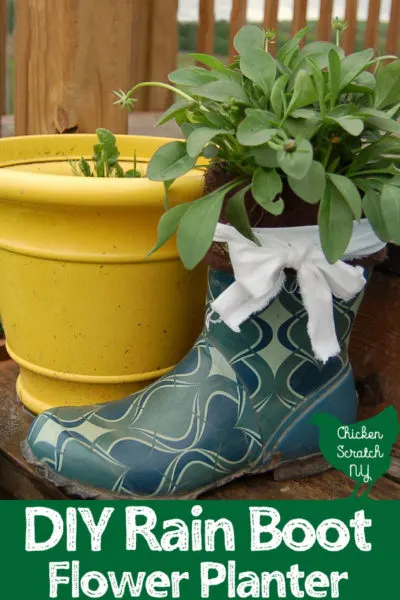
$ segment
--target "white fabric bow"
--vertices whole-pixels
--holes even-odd
[[[285,280],[284,268],[291,268],[297,271],[297,278],[302,299],[308,315],[308,331],[313,351],[316,357],[325,363],[329,358],[338,354],[340,350],[335,329],[332,295],[346,301],[351,299],[362,290],[366,282],[362,267],[349,265],[342,261],[331,264],[326,260],[320,245],[314,235],[281,236],[278,230],[269,230],[263,234],[260,246],[247,239],[231,226],[218,223],[214,239],[215,241],[227,243],[235,277],[235,281],[211,304],[212,308],[233,331],[238,332],[240,326],[251,314],[263,310],[280,292]]]

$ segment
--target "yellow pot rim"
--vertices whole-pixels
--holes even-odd
[[[151,181],[145,177],[136,179],[124,178],[89,178],[54,174],[14,171],[10,167],[23,163],[65,161],[88,155],[88,151],[80,151],[79,148],[87,149],[94,144],[97,139],[96,134],[56,134],[50,135],[24,136],[0,139],[0,194],[2,200],[15,201],[26,204],[50,206],[73,206],[81,209],[86,207],[137,208],[159,208],[164,200],[164,183]],[[186,195],[191,198],[195,194],[204,175],[203,170],[193,170],[176,180],[171,189],[171,200],[174,205],[174,195],[183,199]],[[157,147],[177,139],[147,136],[117,135],[117,143],[122,146],[136,144],[153,148],[147,157],[138,152],[138,157],[142,161],[148,160]],[[131,155],[125,156],[122,150],[120,160],[133,160]],[[43,151],[46,147],[52,147],[52,153]],[[198,164],[207,166],[207,161],[203,160]],[[1,156],[7,156],[6,160],[1,160]]]
[[[151,381],[157,379],[171,371],[175,365],[172,365],[154,370],[140,373],[117,375],[86,375],[78,373],[70,373],[53,370],[33,363],[19,356],[10,348],[9,344],[6,343],[7,351],[12,359],[21,367],[32,373],[51,379],[75,383],[94,384],[118,384],[133,383]]]

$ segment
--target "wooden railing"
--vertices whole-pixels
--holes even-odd
[[[127,122],[117,107],[112,106],[114,87],[126,88],[132,84],[147,79],[166,81],[169,72],[176,68],[178,48],[177,13],[179,0],[81,0],[16,0],[17,28],[14,44],[15,74],[15,120],[17,133],[47,133],[57,131],[91,131],[100,124],[112,128],[117,132],[126,130]],[[356,45],[358,8],[368,6],[368,14],[363,46],[378,48],[380,12],[383,4],[380,0],[346,0],[345,17],[350,24],[343,37],[343,46],[347,52],[353,51]],[[198,52],[213,53],[215,37],[215,9],[220,0],[200,0],[199,7]],[[6,12],[7,0],[0,0],[0,115],[5,114],[6,62]],[[391,0],[385,45],[388,54],[397,54],[400,35],[400,0]],[[138,108],[142,110],[161,111],[171,102],[171,94],[164,89],[146,88],[140,91]],[[332,39],[331,21],[334,14],[334,0],[321,0],[316,36],[321,40]],[[232,0],[230,27],[230,55],[234,55],[233,40],[240,27],[245,24],[248,5],[248,0]],[[307,23],[307,10],[311,4],[306,0],[293,0],[292,34]],[[265,28],[278,29],[279,0],[265,0],[263,24]]]
[[[381,0],[346,0],[345,18],[350,24],[343,37],[343,45],[346,52],[353,52],[355,45],[357,26],[357,13],[359,5],[368,3],[368,16],[364,42],[365,47],[377,47],[379,34]],[[198,51],[209,53],[213,51],[214,43],[214,32],[213,28],[215,7],[218,0],[200,0]],[[400,34],[400,0],[392,0],[391,5],[386,44],[386,50],[388,54],[397,54],[398,50]],[[322,40],[329,40],[332,36],[331,20],[333,16],[334,0],[320,0],[320,11],[317,30],[317,39]],[[230,57],[234,55],[233,40],[237,32],[246,22],[247,0],[233,0],[230,27]],[[294,0],[293,8],[292,33],[296,32],[307,24],[307,16],[308,0]],[[279,0],[265,0],[263,24],[265,28],[278,29]]]

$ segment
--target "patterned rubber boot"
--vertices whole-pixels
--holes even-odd
[[[240,333],[234,333],[211,311],[210,304],[233,280],[230,275],[210,269],[206,325],[202,334],[186,357],[168,374],[145,389],[119,401],[96,406],[56,408],[42,414],[33,423],[24,449],[27,459],[41,468],[44,475],[58,485],[84,497],[110,498],[126,495],[132,498],[194,498],[207,489],[221,485],[244,474],[277,470],[291,478],[327,470],[319,455],[317,427],[310,423],[313,412],[329,412],[345,423],[355,423],[357,403],[353,374],[348,360],[347,343],[351,328],[362,294],[350,302],[334,301],[335,324],[342,352],[323,365],[314,358],[307,332],[307,315],[296,287],[296,278],[288,278],[285,288],[265,310],[247,320],[241,327]]]

